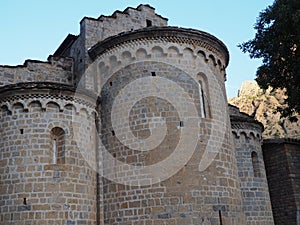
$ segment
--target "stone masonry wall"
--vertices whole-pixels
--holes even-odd
[[[300,175],[300,144],[298,140],[280,139],[271,139],[265,141],[263,145],[263,151],[266,170],[272,203],[275,224],[278,225],[285,225],[283,224],[295,225],[299,224],[300,218]]]
[[[49,90],[30,90],[16,93],[13,89],[5,98],[1,92],[0,103],[1,107],[0,116],[0,225],[22,225],[26,224],[35,225],[55,224],[64,225],[88,224],[92,225],[96,224],[96,195],[96,173],[90,166],[88,159],[95,159],[95,146],[86,144],[94,140],[93,133],[95,117],[83,99],[74,99],[71,93],[68,94],[53,90],[50,97]],[[60,130],[61,139],[53,139],[53,129]],[[89,151],[81,151],[83,145]],[[75,128],[79,133],[74,132]]]
[[[86,49],[90,48],[97,43],[109,37],[119,34],[119,33],[131,31],[147,27],[147,20],[152,22],[150,26],[155,26],[159,27],[163,26],[167,26],[167,19],[160,16],[155,13],[155,9],[147,5],[141,5],[135,9],[133,8],[128,8],[122,12],[117,10],[112,16],[101,16],[97,19],[85,17],[81,22],[82,29],[84,29],[85,41],[85,45]]]
[[[225,104],[224,74],[225,54],[215,49],[209,49],[206,44],[186,39],[180,39],[180,31],[175,37],[154,38],[150,41],[141,39],[135,40],[133,35],[131,43],[119,44],[99,55],[96,61],[97,75],[97,84],[100,90],[101,104],[100,110],[101,120],[101,136],[103,145],[102,152],[108,151],[111,156],[125,164],[119,167],[110,161],[103,160],[104,173],[103,188],[104,224],[144,224],[183,224],[187,225],[204,223],[219,224],[221,219],[223,224],[244,224],[244,217],[241,205],[241,199],[235,158],[231,139],[228,112],[224,111],[226,125],[218,126],[212,123],[212,115],[216,116],[215,105],[221,106],[220,100]],[[172,86],[158,87],[157,94],[168,96],[169,100],[151,95],[137,101],[130,110],[128,122],[134,137],[142,141],[152,136],[149,129],[164,118],[167,128],[167,134],[160,144],[148,151],[134,151],[135,148],[147,148],[147,146],[134,141],[131,148],[122,143],[122,139],[112,125],[113,106],[117,97],[123,90],[132,97],[148,91],[147,82],[135,88],[129,88],[133,83],[143,79],[153,79],[154,88],[156,78],[171,81],[179,86],[191,97],[199,115],[200,113],[199,81],[201,81],[205,89],[203,93],[207,101],[205,118],[199,119],[200,138],[197,142],[197,146],[189,161],[167,178],[159,182],[146,185],[142,185],[151,179],[148,174],[136,174],[131,171],[130,166],[155,166],[172,156],[180,140],[186,121],[182,121],[178,109],[174,108],[174,104],[181,97],[171,92]],[[199,164],[208,144],[213,139],[213,145],[220,146],[220,151],[205,170],[199,172]],[[225,126],[224,137],[209,139],[215,135],[216,130],[220,130]],[[86,86],[93,88],[95,77],[86,77]],[[166,163],[165,174],[168,174],[167,167],[172,167],[179,163],[178,158],[170,164]],[[190,108],[186,108],[182,113],[187,115]],[[220,98],[218,90],[222,92],[224,98]],[[123,126],[127,121],[122,121]],[[222,108],[226,111],[226,105]],[[124,137],[129,134],[124,133]]]
[[[167,26],[167,19],[160,16],[155,13],[155,9],[150,6],[146,5],[141,5],[135,9],[130,7],[123,11],[116,11],[113,15],[109,16],[101,16],[97,19],[87,17],[83,18],[80,24],[80,35],[72,46],[70,52],[70,57],[74,58],[76,62],[75,67],[75,72],[76,76],[80,78],[87,68],[92,62],[88,54],[88,50],[93,46],[99,42],[111,36],[116,35],[120,33],[127,32],[147,27],[147,20],[151,21],[151,26]],[[78,78],[77,81],[78,84]]]
[[[73,60],[70,58],[54,58],[50,57],[49,62],[41,62],[37,61],[27,60],[23,66],[0,66],[0,87],[6,85],[27,82],[52,82],[64,84],[68,84],[73,85]]]
[[[246,133],[240,133],[238,137],[234,131],[234,144],[236,151],[237,162],[238,168],[238,172],[241,183],[241,187],[243,202],[243,207],[246,217],[247,225],[254,225],[258,224],[263,225],[269,225],[274,224],[270,199],[268,186],[266,176],[260,141],[260,138],[258,138],[253,135],[249,135]],[[252,154],[257,154],[257,165],[253,165]]]
[[[267,180],[265,170],[261,145],[261,137],[263,128],[261,124],[248,115],[239,111],[237,107],[229,105],[231,124],[235,149],[240,182],[243,202],[243,208],[246,218],[246,225],[272,225],[274,224]]]

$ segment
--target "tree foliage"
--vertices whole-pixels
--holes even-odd
[[[294,112],[300,113],[300,55],[299,51],[300,45],[300,0],[275,0],[273,5],[269,6],[259,14],[259,16],[254,27],[256,31],[255,38],[240,45],[239,46],[244,53],[248,52],[251,58],[262,58],[262,65],[257,69],[256,76],[256,80],[261,88],[266,89],[270,86],[274,88],[285,88],[287,97],[286,102],[288,104],[287,108],[281,109],[283,116],[292,116]]]

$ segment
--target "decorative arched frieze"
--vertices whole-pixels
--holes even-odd
[[[168,57],[177,57],[181,54],[180,53],[179,49],[175,46],[172,46],[168,47]]]
[[[135,58],[139,60],[146,59],[148,56],[148,54],[145,48],[141,48],[137,49],[135,56],[137,57]]]
[[[5,107],[10,112],[14,115],[14,107],[17,105],[22,105],[24,113],[28,111],[31,112],[33,111],[33,107],[38,111],[47,111],[51,108],[57,107],[57,112],[62,112],[62,113],[66,110],[66,106],[72,106],[72,108],[76,111],[73,111],[77,114],[79,113],[81,109],[85,109],[89,118],[95,112],[97,116],[97,112],[92,105],[86,103],[82,100],[77,99],[67,100],[59,98],[55,99],[52,95],[52,98],[48,97],[48,95],[44,96],[39,96],[42,98],[38,98],[36,97],[32,98],[31,99],[30,94],[26,100],[24,96],[21,96],[24,98],[19,100],[15,98],[12,102],[7,101],[3,102],[0,103],[0,107]]]
[[[236,138],[238,138],[239,139],[242,134],[243,136],[244,134],[245,138],[249,139],[256,140],[260,141],[262,138],[260,133],[255,131],[251,131],[244,129],[234,129],[233,128],[232,133],[235,134]]]
[[[124,68],[130,64],[146,60],[146,61],[161,62],[168,64],[172,64],[194,76],[196,79],[196,71],[186,71],[193,69],[195,70],[201,68],[210,61],[212,62],[210,66],[213,74],[220,76],[223,81],[224,75],[222,69],[226,67],[221,62],[225,60],[218,59],[221,64],[221,68],[212,52],[200,46],[196,46],[186,43],[182,44],[165,42],[161,42],[161,40],[157,40],[145,43],[140,40],[133,40],[125,46],[121,44],[115,46],[99,55],[96,61],[98,74],[97,82],[99,87],[105,83],[108,82],[111,75],[115,73],[122,68]],[[134,45],[135,42],[142,42],[138,45]],[[210,54],[210,58],[206,57]],[[128,45],[132,45],[129,48]],[[193,64],[193,67],[189,66]]]

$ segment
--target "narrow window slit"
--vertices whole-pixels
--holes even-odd
[[[24,134],[24,130],[22,129],[20,129],[20,134]]]
[[[27,205],[27,201],[26,198],[23,198],[23,204],[26,205]]]
[[[56,127],[51,130],[52,154],[52,163],[55,164],[64,164],[65,162],[65,133],[63,129],[59,127]]]
[[[57,162],[57,139],[53,139],[53,164],[56,164]]]
[[[184,125],[183,121],[180,121],[180,127],[183,127]]]
[[[252,164],[253,169],[253,173],[254,177],[261,177],[260,168],[259,162],[258,155],[254,150],[251,154]]]
[[[206,117],[205,112],[204,95],[202,86],[200,82],[200,80],[198,84],[199,86],[199,92],[200,108],[201,118],[205,118]]]
[[[109,81],[109,85],[112,86],[113,84],[112,80],[110,83]]]
[[[115,135],[115,131],[113,129],[111,132],[114,137]]]
[[[220,225],[223,225],[222,220],[222,213],[220,209],[219,212],[219,217]]]

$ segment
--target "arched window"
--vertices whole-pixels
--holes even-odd
[[[52,152],[53,154],[52,163],[55,164],[63,164],[65,161],[65,149],[64,151],[65,145],[65,133],[63,129],[59,127],[54,127],[51,131]]]
[[[201,118],[209,118],[211,117],[210,110],[210,106],[209,93],[207,76],[204,73],[200,72],[197,76],[198,83],[199,99],[199,113]]]
[[[251,154],[252,163],[253,169],[254,177],[261,177],[259,162],[258,156],[256,152],[254,150]]]

